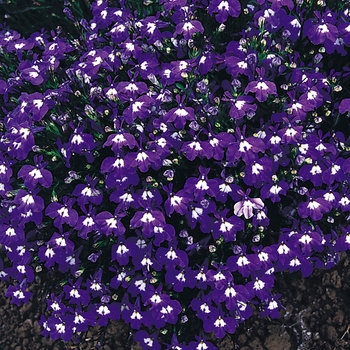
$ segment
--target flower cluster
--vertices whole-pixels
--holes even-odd
[[[218,339],[230,334],[257,309],[263,317],[278,317],[282,305],[273,289],[276,272],[300,271],[305,278],[316,268],[335,266],[339,252],[350,248],[350,136],[348,126],[350,112],[348,55],[350,44],[350,11],[345,1],[331,4],[286,0],[237,1],[177,0],[148,2],[96,0],[91,7],[91,21],[75,18],[73,3],[66,2],[65,13],[81,32],[80,37],[63,37],[59,31],[33,33],[28,39],[8,28],[2,28],[0,38],[0,245],[0,279],[8,282],[7,295],[17,306],[31,297],[28,287],[38,275],[49,276],[54,282],[47,294],[48,313],[40,318],[44,335],[63,340],[78,339],[93,325],[107,326],[111,320],[121,320],[129,324],[143,349],[216,349],[204,334],[213,332]],[[187,322],[202,321],[204,332],[190,341],[183,332]]]

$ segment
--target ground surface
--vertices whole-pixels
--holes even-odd
[[[247,350],[335,350],[350,349],[350,285],[350,254],[343,256],[339,265],[331,270],[318,270],[310,277],[304,280],[298,273],[279,276],[275,288],[283,295],[282,299],[286,308],[280,319],[276,320],[263,319],[256,315],[240,326],[235,335],[225,338],[217,343],[219,350],[231,350],[236,349]],[[10,304],[8,299],[3,296],[6,287],[1,284],[0,295],[0,350],[32,350],[95,349],[99,339],[98,327],[94,328],[88,335],[85,344],[65,344],[60,341],[52,341],[41,336],[38,320],[46,302],[39,298],[41,288],[38,286],[32,287],[35,294],[31,302],[20,309]],[[102,346],[97,348],[103,350],[139,350],[138,346],[130,341],[128,327],[120,323],[115,323],[107,329]]]

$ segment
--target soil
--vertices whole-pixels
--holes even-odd
[[[282,301],[286,309],[282,311],[280,319],[264,319],[255,313],[249,320],[239,326],[235,334],[218,341],[213,338],[219,350],[321,350],[341,350],[350,349],[350,253],[343,254],[339,264],[331,270],[317,270],[308,279],[303,279],[299,273],[287,274],[279,274],[275,286],[275,290],[282,294]],[[40,284],[31,286],[34,295],[29,303],[20,308],[10,304],[8,299],[3,296],[6,286],[2,283],[0,290],[0,350],[62,350],[66,349],[137,350],[141,348],[133,343],[130,335],[128,326],[120,322],[114,322],[107,328],[101,345],[101,333],[99,328],[95,327],[88,332],[85,342],[80,344],[57,341],[53,341],[40,335],[40,328],[38,320],[45,307],[45,302],[42,297]]]

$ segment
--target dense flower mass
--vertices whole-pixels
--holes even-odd
[[[80,31],[80,36],[64,36],[60,30],[35,32],[27,39],[4,25],[0,34],[0,245],[0,279],[9,284],[6,294],[16,306],[31,298],[28,288],[37,275],[49,276],[54,285],[47,295],[48,313],[40,318],[44,335],[53,339],[78,340],[94,323],[104,327],[114,320],[122,320],[130,325],[136,340],[143,349],[215,349],[215,339],[208,341],[204,333],[213,333],[217,339],[234,332],[238,324],[249,318],[255,308],[264,317],[278,317],[282,305],[273,288],[276,273],[300,271],[305,278],[317,267],[332,267],[338,262],[338,252],[350,249],[350,210],[349,67],[346,58],[350,45],[350,10],[347,1],[314,2],[285,0],[213,1],[202,0],[118,1],[96,0],[91,7],[90,20],[80,18],[74,2],[66,1],[64,12]],[[202,323],[200,334],[191,339],[182,331],[186,322]]]

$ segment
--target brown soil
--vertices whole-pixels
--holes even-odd
[[[217,342],[218,350],[231,350],[235,349],[246,350],[333,350],[350,349],[350,253],[344,254],[339,264],[334,269],[317,271],[310,277],[304,280],[299,273],[279,275],[276,282],[276,291],[282,294],[282,301],[286,309],[282,314],[281,318],[276,320],[263,319],[255,315],[239,327],[236,333]],[[52,350],[75,349],[128,350],[136,350],[141,349],[129,339],[129,328],[120,322],[115,322],[108,327],[104,336],[103,345],[99,346],[100,333],[98,327],[93,328],[88,334],[84,343],[80,344],[69,343],[65,344],[61,341],[52,341],[41,336],[38,320],[45,307],[45,302],[42,298],[40,285],[31,286],[34,295],[30,302],[20,308],[10,304],[8,299],[3,296],[6,288],[2,283],[0,291],[0,350]]]

